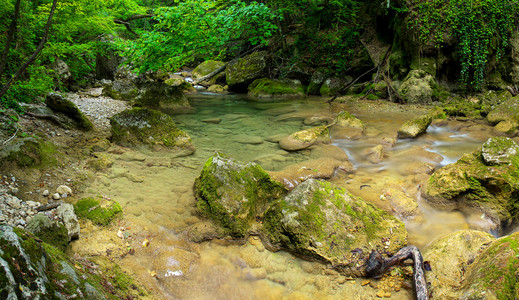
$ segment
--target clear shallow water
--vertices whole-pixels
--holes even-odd
[[[205,94],[190,97],[190,101],[196,109],[196,113],[174,116],[180,127],[190,134],[197,149],[194,155],[182,158],[166,152],[138,152],[123,148],[108,154],[115,162],[108,174],[101,174],[92,182],[89,191],[92,195],[103,194],[118,201],[123,207],[125,217],[120,226],[128,227],[134,239],[128,242],[136,250],[135,255],[127,256],[119,262],[163,298],[172,299],[374,299],[379,288],[361,284],[361,279],[351,280],[318,263],[306,262],[284,252],[272,253],[266,250],[257,239],[252,238],[244,243],[218,240],[196,244],[188,241],[185,235],[189,226],[201,221],[195,210],[192,185],[206,160],[216,151],[220,151],[238,160],[257,162],[267,170],[274,171],[309,159],[311,155],[308,150],[292,153],[280,149],[276,141],[280,137],[322,123],[315,121],[323,117],[333,117],[339,108],[335,107],[331,110],[323,98],[252,102],[242,96],[220,96]],[[425,135],[415,140],[396,140],[396,131],[400,125],[417,114],[424,113],[423,109],[404,111],[398,107],[374,103],[359,105],[353,104],[342,107],[366,122],[366,134],[355,140],[333,139],[333,144],[347,152],[357,171],[348,174],[340,173],[330,181],[390,212],[394,212],[393,203],[380,197],[389,192],[399,192],[418,201],[422,216],[404,219],[408,229],[411,243],[423,248],[436,237],[460,229],[486,227],[479,215],[469,215],[458,212],[440,212],[428,206],[418,195],[422,182],[428,177],[427,172],[454,161],[462,155],[479,147],[490,135],[490,129],[476,124],[444,121],[434,124]],[[74,246],[74,251],[92,255],[103,252],[107,246],[94,240],[80,239]],[[366,150],[380,144],[388,145],[385,160],[373,165],[366,157]],[[412,299],[412,292],[404,286],[399,292],[392,291],[391,299]],[[139,244],[146,237],[150,242],[150,247],[143,247]],[[105,233],[110,240],[115,233]]]

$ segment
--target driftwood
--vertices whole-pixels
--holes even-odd
[[[399,264],[408,259],[413,259],[413,281],[417,300],[427,300],[429,299],[427,287],[427,283],[425,277],[425,268],[423,258],[419,250],[416,246],[408,246],[401,249],[393,256],[387,259],[382,258],[381,254],[377,251],[373,250],[369,257],[366,270],[369,277],[371,277],[383,274],[385,272],[392,266]]]
[[[56,202],[43,205],[40,206],[35,208],[35,210],[41,212],[41,211],[45,211],[53,209],[59,207],[62,203],[62,201],[58,201],[60,202]]]

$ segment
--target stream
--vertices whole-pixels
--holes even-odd
[[[400,125],[415,116],[427,112],[426,108],[398,105],[376,101],[331,106],[322,98],[259,101],[251,101],[243,95],[214,95],[201,93],[190,96],[190,103],[196,109],[196,113],[173,116],[179,127],[189,133],[197,150],[191,156],[179,156],[175,153],[140,151],[118,148],[108,153],[114,164],[107,174],[98,174],[88,185],[86,196],[104,195],[117,201],[123,206],[124,220],[120,223],[132,234],[135,253],[119,261],[123,269],[132,271],[139,280],[163,298],[172,299],[374,299],[382,286],[390,286],[392,291],[384,296],[393,299],[413,299],[413,292],[409,282],[397,276],[366,283],[365,279],[350,279],[319,263],[304,261],[282,251],[275,253],[269,252],[255,236],[244,243],[227,240],[215,240],[198,244],[190,242],[186,237],[189,226],[202,221],[196,214],[192,185],[206,160],[216,151],[220,151],[237,160],[258,163],[268,171],[278,171],[290,165],[308,160],[311,151],[286,152],[274,141],[293,132],[319,125],[334,117],[339,110],[347,110],[367,124],[365,134],[351,139],[332,135],[332,144],[346,152],[355,168],[353,172],[338,172],[330,181],[380,208],[391,212],[404,221],[409,232],[409,244],[424,249],[429,242],[442,235],[461,229],[473,228],[490,231],[490,225],[480,213],[439,211],[427,205],[419,196],[421,185],[433,170],[455,161],[463,154],[474,150],[493,134],[489,126],[468,122],[442,120],[433,122],[426,134],[415,140],[396,140],[396,132]],[[103,230],[98,237],[82,238],[72,244],[73,252],[94,254],[117,238],[113,231]],[[369,162],[365,154],[369,149],[382,143],[386,149],[385,159],[378,163]],[[390,198],[399,196],[419,205],[413,210],[400,203],[398,207]],[[149,247],[141,246],[142,239],[149,239]]]

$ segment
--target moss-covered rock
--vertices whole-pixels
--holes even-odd
[[[362,121],[346,111],[343,111],[339,112],[334,120],[335,125],[337,125],[347,127],[357,128],[363,130],[365,129],[365,125]]]
[[[433,90],[436,89],[436,83],[434,78],[428,73],[422,70],[413,70],[409,72],[406,78],[400,86],[398,90],[399,94],[402,96],[407,103],[417,103],[424,104],[432,102]]]
[[[63,251],[65,251],[68,245],[69,238],[68,237],[68,231],[62,223],[55,220],[51,220],[49,217],[42,213],[38,213],[38,214],[31,218],[27,223],[26,229],[44,241]]]
[[[335,78],[337,77],[327,79],[323,82],[321,86],[319,91],[321,96],[332,96],[336,94],[342,89],[343,89],[349,84],[353,81],[353,78],[349,76],[345,76],[347,77],[339,78]]]
[[[473,230],[460,230],[442,237],[432,242],[423,253],[424,260],[429,261],[431,267],[431,271],[427,273],[427,281],[431,283],[429,291],[434,299],[449,299],[451,300],[460,299],[459,289],[465,274],[465,271],[480,254],[483,248],[496,239],[490,234],[485,232]]]
[[[491,243],[476,259],[469,267],[466,271],[465,279],[461,288],[461,295],[459,299],[519,299],[519,231],[508,236],[499,239]]]
[[[256,79],[263,77],[267,75],[268,55],[267,51],[259,51],[243,57],[229,63],[226,69],[226,81],[230,90],[237,92],[243,92],[247,91],[248,85]]]
[[[112,137],[112,141],[120,145],[129,147],[134,146],[145,146],[153,148],[162,148],[188,150],[194,153],[194,147],[188,134],[177,128],[173,119],[168,115],[156,110],[141,108],[132,108],[124,111],[113,116],[110,120]]]
[[[76,215],[80,218],[84,218],[90,220],[94,223],[98,225],[108,225],[115,219],[122,215],[122,209],[120,205],[116,201],[101,197],[95,198],[84,198],[79,200],[74,204],[74,208]]]
[[[487,119],[491,124],[495,124],[497,126],[495,128],[497,132],[502,133],[506,135],[512,136],[516,135],[519,128],[519,96],[511,98],[500,104],[488,113]]]
[[[261,78],[253,81],[248,87],[249,91],[249,95],[256,97],[265,98],[277,96],[285,97],[304,96],[305,88],[299,80],[279,80],[275,79]]]
[[[320,142],[325,143],[330,143],[331,141],[329,134],[329,125],[321,125],[323,126],[314,127],[293,133],[287,137],[283,138],[279,140],[279,144],[281,148],[288,151],[292,151],[301,150],[310,147],[310,146]]]
[[[197,202],[197,207],[201,214],[210,218],[225,229],[232,236],[241,237],[245,236],[255,221],[274,200],[285,195],[287,191],[282,184],[271,179],[269,175],[258,165],[254,163],[244,163],[238,162],[219,153],[215,153],[205,164],[200,176],[195,180],[194,191]]]
[[[271,206],[265,214],[264,221],[264,234],[270,245],[279,249],[285,249],[299,256],[328,263],[342,273],[349,276],[365,276],[365,263],[371,251],[377,249],[382,252],[394,253],[407,244],[407,234],[404,224],[389,214],[376,208],[362,199],[349,194],[346,190],[334,187],[328,182],[311,179],[300,184],[288,195]]]
[[[496,137],[488,140],[483,147],[469,154],[462,156],[456,163],[448,165],[436,171],[425,184],[423,191],[424,197],[431,203],[441,207],[465,209],[469,207],[481,210],[497,224],[505,228],[513,222],[519,219],[519,156],[517,145],[510,138]]]
[[[90,130],[94,128],[93,124],[77,107],[73,102],[65,98],[61,95],[56,93],[49,93],[46,98],[45,102],[48,107],[54,111],[63,113],[64,114],[72,119],[76,122],[78,128],[85,130]]]
[[[326,78],[326,74],[325,70],[321,69],[317,69],[312,75],[309,82],[306,93],[309,95],[320,95],[320,89],[322,85]]]
[[[4,146],[0,150],[0,165],[5,166],[8,164],[14,164],[20,167],[46,167],[56,165],[60,156],[60,155],[54,144],[50,142],[45,142],[38,138],[28,137],[26,138],[18,139]]]
[[[432,119],[431,115],[423,115],[408,121],[401,126],[398,130],[398,138],[415,138],[425,133],[428,127],[432,123]]]
[[[192,76],[195,80],[207,75],[223,66],[225,63],[221,61],[207,60],[198,65],[192,72]],[[208,85],[212,85],[218,82],[219,83],[224,83],[225,81],[225,72],[221,72],[212,78],[207,82],[206,82]]]

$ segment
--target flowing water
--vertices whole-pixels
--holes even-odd
[[[114,162],[108,173],[99,175],[88,185],[87,194],[108,196],[123,205],[124,218],[119,225],[126,229],[129,237],[122,246],[133,246],[136,254],[127,256],[119,261],[123,268],[132,271],[140,281],[166,299],[373,299],[385,279],[367,284],[360,279],[347,278],[322,264],[302,260],[282,251],[275,253],[267,251],[258,239],[252,237],[244,243],[226,240],[215,240],[198,244],[189,242],[186,236],[189,226],[202,221],[196,214],[192,186],[206,160],[217,150],[241,161],[255,161],[269,171],[278,171],[289,165],[306,161],[312,155],[309,150],[290,153],[279,148],[277,141],[280,137],[324,122],[332,118],[341,109],[347,110],[365,122],[367,128],[364,136],[347,139],[332,135],[333,144],[347,153],[355,168],[353,172],[339,172],[331,181],[381,208],[394,213],[405,222],[409,233],[409,242],[423,248],[436,237],[461,229],[474,228],[489,230],[486,221],[478,214],[438,211],[428,206],[419,196],[419,187],[434,169],[456,161],[461,155],[477,148],[491,135],[491,129],[487,126],[466,122],[444,121],[434,123],[425,135],[415,140],[396,140],[396,131],[401,124],[418,114],[426,112],[424,108],[401,107],[381,102],[367,102],[330,107],[323,99],[315,98],[254,102],[241,95],[220,96],[198,93],[189,100],[196,109],[196,113],[173,116],[180,127],[190,134],[198,150],[191,156],[179,156],[175,153],[139,151],[115,147],[108,154]],[[73,251],[86,255],[99,255],[120,242],[115,229],[88,234],[88,228],[83,238],[73,244]],[[406,282],[399,279],[389,285],[394,288],[390,294],[392,299],[412,299],[412,290]],[[396,193],[418,202],[420,211],[411,214],[388,199]],[[386,155],[381,162],[373,164],[366,158],[365,151],[380,144],[385,145]],[[147,238],[151,244],[146,248],[140,243]]]

